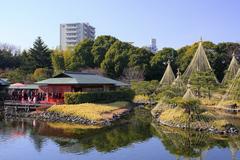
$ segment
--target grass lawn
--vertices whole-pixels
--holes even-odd
[[[74,105],[55,105],[51,107],[46,111],[51,112],[55,112],[64,115],[72,116],[76,116],[91,120],[97,121],[105,119],[106,115],[106,114],[110,114],[114,112],[114,111],[127,109],[129,106],[129,102],[121,101],[116,102],[107,104],[100,104],[86,103]]]
[[[189,118],[189,115],[184,111],[185,110],[179,107],[175,107],[177,108],[169,109],[168,109],[163,112],[162,113],[159,118],[160,118],[160,120],[168,122],[173,122],[175,124],[186,124],[184,123],[188,122]]]

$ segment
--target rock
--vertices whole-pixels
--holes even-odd
[[[236,134],[240,131],[238,129],[234,127],[231,127],[227,129],[226,132],[230,134]]]

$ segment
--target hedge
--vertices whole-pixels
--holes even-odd
[[[72,104],[89,103],[108,103],[116,101],[132,101],[134,97],[135,94],[134,91],[133,91],[129,89],[125,89],[123,90],[110,91],[100,92],[66,92],[64,95],[64,100],[65,104]]]

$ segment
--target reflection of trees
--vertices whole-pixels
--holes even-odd
[[[34,145],[36,149],[36,150],[41,151],[42,146],[44,139],[43,137],[38,135],[39,128],[41,127],[40,123],[34,127],[32,124],[32,120],[15,120],[7,119],[9,120],[4,120],[0,122],[0,135],[6,136],[10,136],[14,138],[15,138],[19,137],[24,136],[29,133],[29,135],[33,141]]]
[[[30,137],[32,138],[35,149],[39,152],[40,152],[43,147],[43,144],[45,140],[45,138],[41,136],[35,134],[31,134]]]
[[[121,147],[126,146],[135,142],[147,140],[146,139],[152,136],[149,130],[149,126],[140,125],[134,126],[128,125],[126,126],[120,126],[115,128],[109,129],[107,129],[94,136],[81,139],[80,142],[82,144],[83,148],[86,148],[95,147],[98,151],[105,152],[111,151],[117,149]]]
[[[0,112],[0,123],[4,119],[3,113]],[[1,107],[1,106],[0,106]],[[1,108],[0,109],[1,109]]]
[[[237,153],[240,149],[240,137],[230,137],[228,141],[228,145],[231,152],[232,158],[232,160],[237,160]]]
[[[41,148],[44,147],[44,143],[47,138],[53,140],[59,147],[62,152],[77,153],[85,153],[89,151],[93,148],[101,152],[108,152],[119,149],[119,148],[128,146],[134,143],[144,141],[153,135],[157,136],[168,151],[180,159],[197,157],[201,158],[202,153],[216,146],[220,148],[229,148],[232,154],[232,159],[236,158],[236,153],[240,148],[240,136],[224,137],[225,136],[206,134],[208,133],[193,132],[161,126],[156,126],[152,123],[150,125],[151,119],[149,113],[141,109],[137,109],[131,116],[119,122],[120,123],[112,127],[97,129],[74,129],[69,132],[69,129],[53,128],[46,123],[40,122],[33,123],[33,120],[23,121],[22,120],[16,121],[0,121],[0,136],[9,136],[13,133],[20,133],[29,135],[31,138],[36,150],[41,151]],[[153,149],[157,152],[157,148]],[[10,140],[10,137],[5,138]]]
[[[81,134],[82,135],[78,138],[78,142],[69,142],[69,143],[65,141],[62,143],[60,139],[56,140],[55,138],[55,142],[59,144],[64,151],[69,152],[76,152],[78,151],[80,153],[85,152],[92,148],[96,148],[98,151],[103,152],[107,152],[115,150],[121,147],[127,146],[135,142],[138,142],[143,141],[147,139],[152,136],[151,133],[149,120],[150,114],[146,114],[146,112],[144,112],[144,114],[137,110],[138,113],[134,113],[131,117],[126,120],[124,124],[117,125],[114,127],[105,128],[101,129],[98,129],[96,133],[92,134],[87,134],[89,133],[87,130],[85,136],[82,131]],[[75,137],[77,137],[76,134]]]
[[[11,120],[9,121],[4,120],[0,121],[0,133],[1,135],[5,135],[7,136],[12,135],[13,137],[17,137],[22,136],[26,134],[28,128],[27,127],[25,122],[23,121],[15,121]]]
[[[29,133],[31,134],[29,136],[32,138],[35,149],[39,152],[40,152],[43,146],[44,141],[45,143],[45,138],[42,136],[41,136],[38,134],[40,130],[45,126],[40,123],[36,123],[35,121],[30,121],[33,122],[28,125],[32,125],[32,128]]]
[[[157,126],[154,124],[152,124],[155,135],[159,137],[167,150],[172,154],[185,157],[202,157],[202,153],[207,150],[215,146],[224,147],[228,146],[227,145],[227,141],[225,140],[217,140],[217,138],[210,134],[184,130],[166,127],[164,126]]]

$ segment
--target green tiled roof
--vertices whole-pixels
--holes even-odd
[[[69,72],[65,72],[60,74],[52,78],[47,79],[42,81],[36,82],[36,84],[73,84],[83,84],[81,85],[88,84],[111,84],[117,86],[125,86],[129,85],[122,82],[108,78],[94,74],[87,73]]]
[[[9,85],[9,83],[7,79],[4,79],[0,78],[0,85],[5,86]]]

